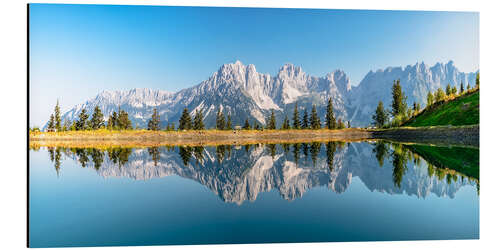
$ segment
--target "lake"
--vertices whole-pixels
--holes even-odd
[[[366,141],[362,142],[346,142],[201,146],[169,146],[145,148],[30,148],[29,155],[29,240],[31,247],[94,246],[247,243],[301,242],[473,239],[479,239],[479,148],[460,147]]]

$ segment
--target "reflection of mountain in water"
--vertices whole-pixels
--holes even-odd
[[[401,148],[387,146],[382,166],[374,155],[374,145],[369,143],[329,143],[325,144],[315,143],[308,144],[262,145],[204,147],[190,147],[135,149],[128,153],[128,161],[119,161],[113,157],[105,157],[97,170],[98,174],[104,177],[125,177],[140,180],[176,175],[196,181],[210,189],[226,202],[233,202],[239,204],[246,200],[254,201],[259,193],[276,189],[284,199],[291,200],[301,196],[309,189],[320,186],[325,186],[338,193],[346,191],[353,177],[359,177],[369,190],[394,194],[414,195],[418,197],[426,197],[432,193],[440,197],[453,197],[461,186],[471,183],[456,177],[429,174],[431,170],[426,162],[406,151],[402,153]],[[81,163],[82,154],[75,153]],[[404,156],[404,161],[396,161]],[[402,162],[398,166],[395,162]]]

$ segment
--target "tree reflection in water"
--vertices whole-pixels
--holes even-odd
[[[297,143],[265,144],[262,151],[261,144],[248,144],[241,146],[226,145],[208,146],[178,146],[148,147],[147,151],[150,160],[155,167],[164,167],[164,162],[161,158],[162,152],[168,155],[169,161],[176,159],[171,157],[177,147],[179,162],[184,166],[194,166],[197,172],[204,168],[209,168],[210,174],[216,176],[222,174],[226,171],[234,171],[226,174],[232,178],[243,178],[256,163],[259,156],[268,155],[272,157],[272,166],[280,176],[285,163],[290,160],[294,167],[304,169],[308,168],[315,169],[327,168],[333,176],[339,175],[344,167],[353,168],[364,170],[363,166],[352,165],[352,158],[348,164],[345,159],[346,149],[353,154],[358,146],[351,144],[345,149],[346,142],[332,141],[324,143],[317,142]],[[453,149],[442,149],[431,146],[411,145],[380,141],[364,143],[364,145],[371,145],[372,159],[376,160],[376,165],[384,169],[385,163],[392,165],[391,173],[393,186],[398,189],[402,189],[409,166],[413,168],[424,168],[429,178],[434,178],[449,185],[456,183],[474,183],[479,193],[478,166],[472,168],[478,161],[478,149],[458,149],[461,155],[467,155],[459,160],[468,167],[466,173],[460,172],[465,167],[451,165],[436,158],[431,158],[433,152],[454,152]],[[96,148],[71,148],[47,147],[50,161],[53,162],[57,175],[60,175],[63,152],[66,157],[74,159],[82,168],[93,167],[98,173],[103,166],[115,165],[120,169],[128,163],[134,149],[130,148],[112,147],[102,149]],[[217,168],[210,167],[212,159],[218,163]],[[363,157],[361,155],[353,158]],[[462,157],[453,155],[451,157]],[[36,150],[40,148],[32,148]],[[423,152],[423,156],[419,155]]]

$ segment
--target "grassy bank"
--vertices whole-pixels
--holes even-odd
[[[414,127],[439,126],[440,125],[452,125],[454,126],[479,124],[479,89],[472,92],[458,97],[451,100],[434,104],[430,107],[425,109],[419,114],[406,122],[403,126]]]
[[[117,146],[149,146],[172,145],[209,145],[232,144],[279,143],[342,141],[355,141],[375,139],[384,139],[403,142],[414,142],[448,144],[479,146],[479,126],[462,126],[408,127],[385,129],[369,129],[350,128],[338,130],[321,129],[317,130],[265,130],[261,131],[255,130],[224,131],[218,130],[188,131],[159,131],[137,130],[112,131],[108,130],[56,132],[30,132],[30,145],[41,146]]]
[[[87,145],[94,146],[148,146],[171,145],[208,145],[231,144],[275,143],[286,143],[339,140],[346,141],[353,141],[365,139],[371,137],[371,131],[364,129],[349,128],[340,130],[329,130],[325,129],[315,130],[266,130],[262,131],[252,130],[225,131],[217,130],[189,131],[159,131],[137,130],[113,131],[107,130],[85,131],[53,132],[30,132],[30,145],[45,146],[83,146]]]

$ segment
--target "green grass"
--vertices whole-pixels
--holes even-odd
[[[424,145],[406,145],[410,150],[416,153],[423,158],[429,163],[439,168],[448,169],[452,169],[465,175],[479,180],[479,148],[453,147],[428,146]]]
[[[479,124],[479,90],[477,90],[472,92],[448,101],[436,104],[426,109],[416,116],[408,121],[402,126],[417,127],[448,125],[458,126],[461,125],[470,125]]]

